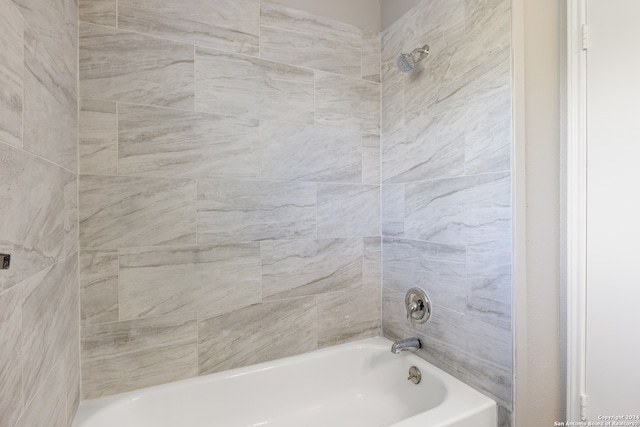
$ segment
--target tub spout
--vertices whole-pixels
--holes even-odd
[[[391,348],[391,352],[395,354],[399,354],[401,352],[405,351],[416,352],[422,348],[422,341],[418,338],[409,338],[407,339],[401,340],[394,342]]]

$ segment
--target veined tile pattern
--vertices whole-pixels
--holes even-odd
[[[381,42],[380,35],[374,32],[365,31],[363,32],[362,55],[362,79],[380,83],[381,79],[381,71],[380,67],[381,57]]]
[[[77,316],[79,302],[77,276],[77,259],[74,255],[54,265],[31,277],[20,285],[24,294],[24,299],[22,307],[22,323],[23,345],[22,351],[23,363],[23,390],[25,402],[29,401],[47,380],[47,375],[59,359],[64,356],[67,347],[74,344],[74,338],[78,337],[72,332],[78,321]]]
[[[365,184],[380,185],[381,177],[381,161],[380,136],[372,134],[364,134],[362,138],[363,145],[362,152],[362,183]]]
[[[464,247],[437,244],[389,238],[385,238],[383,250],[384,268],[383,282],[385,287],[404,294],[410,287],[419,287],[425,290],[434,303],[441,307],[445,307],[463,314],[466,310],[467,304],[466,252]]]
[[[477,102],[468,104],[466,110],[466,129],[464,138],[465,148],[465,173],[470,174],[503,172],[511,170],[510,155],[512,135],[511,128],[511,88],[506,88],[503,92],[491,97],[487,97]]]
[[[79,158],[80,172],[86,174],[106,174],[117,175],[118,142],[117,105],[113,102],[87,100],[81,99],[80,103],[79,130]]]
[[[28,30],[36,40],[40,48],[56,61],[47,62],[47,66],[56,68],[55,78],[65,82],[56,89],[60,90],[64,89],[73,93],[74,102],[76,97],[77,63],[78,6],[76,0],[43,1],[39,0],[14,0],[14,4],[18,7],[27,24]]]
[[[213,246],[190,246],[169,248],[129,249],[120,250],[119,284],[120,312],[121,320],[200,310],[205,308],[247,305],[261,301],[260,243],[243,243]]]
[[[197,218],[199,243],[214,243],[238,241],[253,241],[279,239],[294,239],[315,238],[316,230],[316,202],[315,185],[306,183],[247,181],[240,181],[216,179],[199,179],[198,184],[198,211]]]
[[[0,192],[6,202],[0,205],[0,252],[13,254],[11,269],[3,272],[3,278],[0,284],[0,292],[5,290],[60,260],[65,252],[65,220],[69,207],[66,206],[65,187],[70,174],[60,167],[30,155],[0,142]]]
[[[80,208],[80,242],[82,247],[88,249],[116,249],[120,247],[145,246],[164,244],[186,244],[195,243],[195,211],[196,185],[195,180],[174,178],[170,179],[160,178],[122,177],[83,175],[80,180],[79,198]]]
[[[113,27],[116,27],[117,19],[116,10],[117,12],[117,0],[79,0],[79,21],[84,22]]]
[[[511,331],[511,302],[512,298],[511,287],[511,265],[512,253],[508,251],[473,248],[467,248],[467,254],[468,294],[466,311],[508,331]]]
[[[234,115],[250,118],[256,118],[308,124],[313,124],[314,116],[314,82],[313,71],[292,66],[250,57],[197,47],[195,71],[196,97],[195,105],[197,111]]]
[[[52,368],[41,388],[26,407],[20,420],[16,423],[15,427],[65,427],[71,424],[73,413],[68,420],[66,403],[65,374],[64,358],[61,358],[59,362]],[[60,396],[63,398],[52,399],[51,396]]]
[[[511,177],[509,173],[493,174],[464,177],[425,182],[410,183],[405,186],[405,230],[404,237],[412,239],[461,245],[510,250],[511,244]]]
[[[320,127],[262,121],[261,126],[261,180],[309,181],[323,181],[360,183],[363,175],[363,138],[360,133]]]
[[[219,309],[203,312],[199,317],[198,331],[199,341],[199,371],[201,375],[267,361],[311,351],[317,349],[317,311],[314,297],[303,297],[292,299],[261,303],[246,307]]]
[[[407,331],[409,336],[418,336],[426,342],[430,342],[431,346],[426,346],[423,352],[427,359],[448,372],[456,372],[460,379],[494,398],[499,404],[509,409],[511,405],[511,361],[512,347],[510,331],[494,327],[486,323],[480,318],[459,313],[444,308],[434,309],[428,327],[424,325]],[[468,339],[469,335],[475,339]]]
[[[191,0],[187,2],[179,0],[118,0],[118,28],[134,31],[197,45],[245,54],[257,56],[259,50],[258,43],[259,38],[260,0]]]
[[[187,378],[197,375],[197,325],[195,313],[181,313],[172,315],[112,323],[84,326],[82,330],[82,345],[83,398],[89,399]]]
[[[363,242],[361,238],[352,238],[348,239],[332,239],[266,242],[262,242],[262,293],[264,300],[272,300],[314,295],[362,287],[363,267]]]
[[[405,184],[383,184],[381,188],[382,205],[381,208],[381,224],[383,236],[404,236],[405,210]]]
[[[363,237],[363,287],[368,288],[370,292],[379,293],[382,279],[382,242],[380,237]]]
[[[259,122],[255,120],[170,109],[120,104],[118,112],[118,173],[123,175],[198,176],[240,177],[259,178]]]
[[[506,0],[433,0],[422,2],[382,33],[382,221],[384,266],[382,308],[383,334],[395,340],[417,335],[430,343],[419,355],[499,402],[499,425],[511,425],[510,412],[512,406],[511,271],[511,216],[510,153],[511,144],[510,19],[510,2]],[[408,287],[418,285],[426,290],[435,305],[429,324],[411,327],[405,318],[404,295]],[[431,54],[409,74],[400,73],[395,66],[397,55],[424,44],[430,44]]]
[[[19,417],[23,409],[21,352],[22,342],[22,294],[17,287],[0,294],[0,342],[0,425],[7,426],[12,426]]]
[[[83,399],[95,397],[286,356],[377,334],[380,326],[381,247],[379,210],[381,174],[379,36],[345,24],[263,1],[262,37],[258,53],[258,0],[186,0],[118,0],[81,0],[80,49],[81,149],[79,194],[81,261]],[[70,371],[66,381],[71,409],[77,399],[72,391],[75,378]],[[366,302],[358,311],[349,309],[353,298]],[[66,193],[76,182],[64,176]],[[75,204],[68,202],[67,217],[73,217]],[[318,193],[327,202],[318,208]],[[247,322],[247,310],[258,316]],[[325,235],[318,239],[318,224]],[[340,88],[330,88],[336,78]]]
[[[10,0],[1,0],[0,9],[4,12],[0,16],[0,49],[3,53],[3,59],[0,65],[0,80],[2,84],[0,91],[0,141],[22,148],[22,119],[23,103],[24,25],[24,21],[15,7]]]
[[[261,58],[344,75],[360,78],[362,74],[362,65],[361,58],[363,47],[363,39],[362,30],[354,26],[282,5],[270,1],[262,0],[261,5],[260,36],[260,52]]]
[[[442,115],[410,120],[402,127],[382,136],[382,178],[384,183],[392,183],[416,181],[459,176],[464,175],[465,143],[465,114],[463,109],[454,109]]]
[[[80,285],[81,319],[82,324],[93,324],[113,322],[119,320],[118,273],[118,251],[97,251],[85,250],[80,253],[80,264],[79,277]]]
[[[316,98],[316,124],[324,126],[376,134],[380,134],[380,85],[372,82],[316,71],[315,76]]]
[[[336,345],[355,340],[377,336],[380,329],[380,317],[381,297],[379,292],[373,292],[369,289],[356,289],[333,293],[324,294],[317,297],[318,324],[318,344],[319,348]]]
[[[79,354],[79,305],[77,263],[78,212],[77,205],[77,0],[0,0],[0,49],[2,56],[0,67],[0,187],[0,252],[11,254],[11,268],[0,272],[0,425],[10,427],[67,427],[71,425],[78,403],[80,363],[69,354]]]
[[[24,113],[24,136],[23,145],[24,149],[47,159],[72,171],[77,170],[77,105],[75,81],[75,74],[65,70],[61,61],[50,54],[41,44],[41,40],[31,31],[30,27],[25,28]]]
[[[319,237],[375,236],[380,235],[380,186],[361,185],[319,184],[317,191],[318,208],[317,213],[317,231]]]
[[[194,104],[194,47],[188,45],[81,22],[80,29],[79,70],[80,76],[80,97],[97,100],[129,102],[170,107],[192,109]]]

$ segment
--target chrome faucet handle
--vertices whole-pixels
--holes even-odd
[[[431,303],[425,292],[419,288],[415,287],[408,290],[405,298],[405,302],[407,313],[407,319],[411,324],[415,323],[424,323],[429,320],[431,313]]]
[[[407,319],[411,322],[413,322],[414,318],[414,313],[421,311],[424,309],[424,303],[422,300],[418,299],[417,300],[411,301],[407,307]]]

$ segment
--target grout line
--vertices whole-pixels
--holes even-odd
[[[119,164],[120,160],[119,155],[119,147],[120,125],[120,113],[119,102],[115,102],[115,106],[116,110],[115,114],[116,122],[116,148],[116,155],[115,159],[116,169],[116,176],[120,176]]]

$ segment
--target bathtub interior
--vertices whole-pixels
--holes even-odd
[[[389,427],[423,414],[433,413],[432,421],[443,418],[442,412],[453,391],[449,378],[443,378],[443,373],[414,355],[394,355],[389,350],[390,342],[382,338],[375,338],[276,361],[270,362],[116,396],[83,402],[73,427],[174,427],[178,426],[197,427],[223,426],[228,427],[268,426],[279,427],[322,427],[331,426],[370,427]],[[422,371],[422,381],[417,385],[408,380],[408,368],[415,365]],[[458,414],[465,412],[459,408]]]

